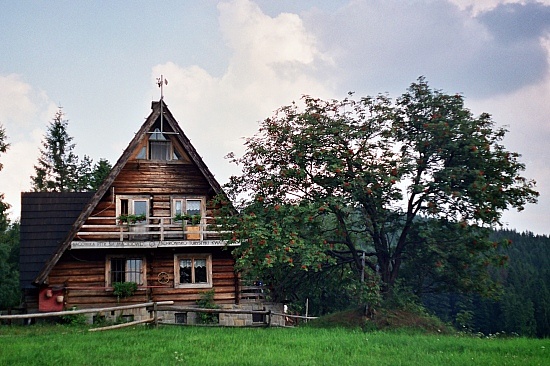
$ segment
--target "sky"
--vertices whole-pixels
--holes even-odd
[[[164,100],[182,128],[219,182],[223,184],[240,170],[224,158],[229,152],[244,153],[244,138],[255,134],[261,120],[270,117],[277,108],[299,100],[304,95],[342,100],[351,90],[357,97],[387,93],[396,99],[420,76],[424,76],[432,88],[464,95],[467,107],[476,115],[488,111],[498,126],[505,126],[510,130],[503,144],[510,150],[519,152],[526,167],[524,176],[536,180],[540,196],[538,205],[527,205],[523,212],[507,211],[503,217],[504,228],[550,235],[550,41],[550,1],[488,0],[290,0],[112,1],[20,1],[0,0],[0,123],[6,130],[11,149],[0,157],[0,191],[11,206],[10,219],[17,220],[20,215],[20,192],[29,191],[43,136],[58,107],[62,106],[78,156],[89,155],[95,162],[104,157],[114,164],[151,111],[151,102],[161,96],[155,80],[162,75],[169,81],[164,90]]]

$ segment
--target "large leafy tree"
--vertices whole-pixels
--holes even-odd
[[[42,142],[42,146],[37,165],[35,165],[35,175],[31,177],[33,191],[59,192],[72,191],[85,191],[94,190],[98,187],[105,175],[105,170],[110,168],[109,162],[103,159],[94,166],[91,158],[85,155],[81,160],[74,152],[75,145],[73,142],[73,137],[68,134],[68,121],[64,119],[63,110],[59,108],[50,124]]]
[[[389,295],[406,264],[423,269],[416,279],[418,289],[454,286],[463,291],[484,291],[489,284],[486,267],[504,263],[505,259],[495,251],[499,244],[488,240],[488,229],[498,225],[503,211],[510,208],[522,210],[525,204],[536,202],[535,183],[521,176],[524,166],[519,160],[519,154],[507,151],[501,142],[507,130],[496,126],[488,113],[475,116],[465,107],[462,95],[450,95],[430,88],[422,77],[394,102],[386,96],[326,101],[306,96],[303,110],[295,104],[278,109],[272,117],[264,120],[255,136],[246,140],[246,153],[241,157],[230,156],[242,169],[242,175],[232,177],[225,188],[242,214],[222,224],[233,232],[230,239],[242,242],[237,252],[240,268],[252,276],[263,277],[271,273],[286,273],[280,269],[315,271],[341,266],[349,268],[369,286],[358,292],[369,293],[379,279],[382,291]]]

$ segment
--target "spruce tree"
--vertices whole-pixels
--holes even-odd
[[[81,161],[73,151],[75,146],[73,142],[73,137],[68,134],[68,120],[63,119],[64,115],[61,106],[56,113],[48,128],[43,140],[37,165],[35,165],[35,175],[31,177],[33,191],[57,192],[76,191],[85,191],[90,190],[90,182],[92,174],[92,160],[86,156]]]
[[[104,159],[100,159],[99,162],[94,165],[90,181],[90,188],[93,190],[97,190],[102,183],[110,172],[112,167],[108,160]]]

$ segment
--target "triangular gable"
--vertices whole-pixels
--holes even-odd
[[[162,110],[163,116],[163,123],[167,124],[175,133],[175,137],[184,149],[186,154],[189,158],[198,168],[216,195],[224,193],[220,185],[216,180],[169,110],[166,104],[162,100],[158,102],[152,102],[152,111],[114,166],[109,174],[85,207],[73,225],[65,240],[63,241],[45,264],[33,283],[37,285],[42,284],[45,282],[50,272],[57,263],[65,251],[69,248],[72,241],[100,201],[109,189],[128,161],[142,143],[160,116]]]

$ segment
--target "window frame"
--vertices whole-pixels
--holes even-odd
[[[208,253],[175,253],[174,256],[174,288],[213,288],[212,261],[212,255]],[[195,271],[194,262],[197,259],[201,259],[206,260],[206,271],[207,281],[200,283],[180,283],[180,260],[185,259],[190,259],[193,263],[191,267],[192,269],[192,277],[194,280],[194,269]]]
[[[190,161],[184,151],[173,136],[173,133],[162,132],[157,128],[147,134],[147,138],[141,143],[134,154],[134,159],[142,161],[158,162],[171,163],[184,163]],[[168,154],[169,159],[155,159],[151,158],[152,151],[151,146],[151,142],[164,142],[168,145],[166,153]],[[152,139],[153,136],[156,136],[161,133],[164,139]]]
[[[135,209],[134,202],[138,202],[145,201],[146,203],[146,208],[145,212],[146,218],[144,222],[148,222],[150,216],[151,196],[149,195],[116,195],[116,216],[117,218],[124,214],[125,215],[135,215]],[[123,199],[128,201],[127,213],[122,213],[122,203]],[[137,223],[144,223],[141,221]]]
[[[125,281],[122,282],[134,282],[132,281],[127,281],[126,278],[129,272],[128,269],[128,261],[133,260],[141,260],[141,264],[140,277],[141,283],[137,283],[138,286],[141,287],[147,286],[147,266],[146,259],[143,255],[120,254],[116,255],[115,254],[111,255],[107,255],[105,261],[105,285],[106,289],[112,291],[113,284],[112,279],[112,260],[120,259],[125,261],[125,271],[124,269]]]
[[[206,214],[206,198],[203,196],[171,196],[171,212],[172,218],[178,214],[176,210],[176,202],[181,201],[181,210],[182,210],[181,214],[187,213],[187,201],[192,200],[200,201],[200,214],[201,218],[205,218]]]

